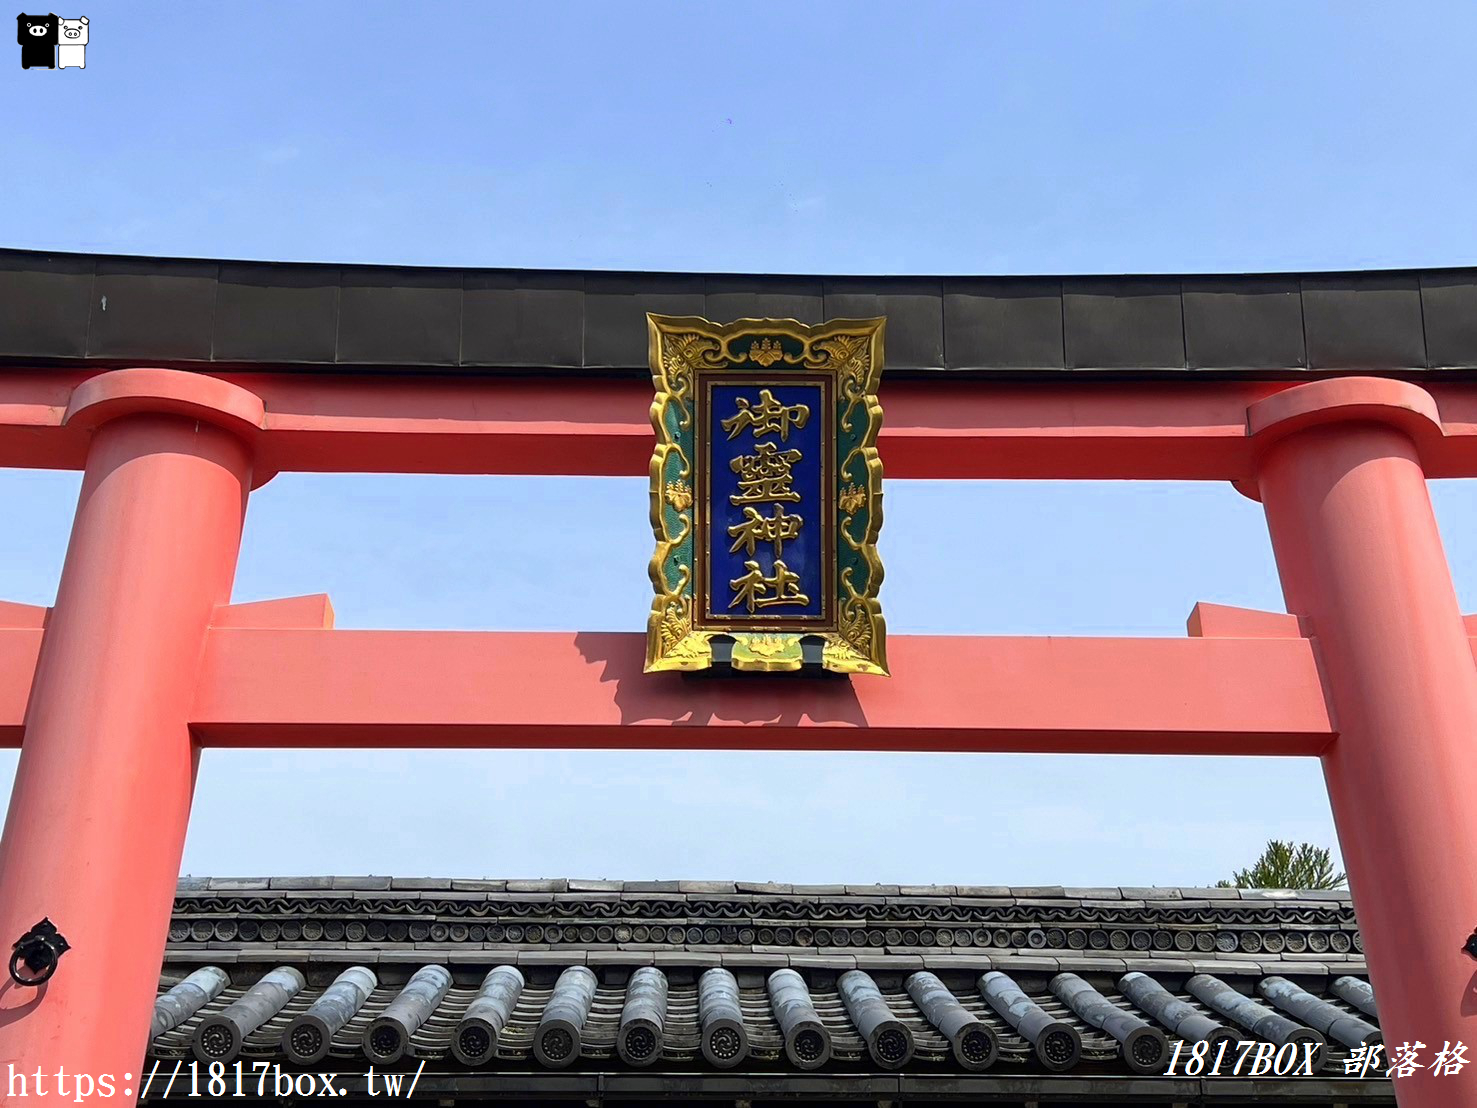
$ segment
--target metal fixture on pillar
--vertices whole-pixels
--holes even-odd
[[[9,964],[10,978],[20,986],[37,987],[49,980],[56,970],[61,956],[70,949],[70,945],[48,918],[43,918],[13,944],[13,951]],[[20,972],[23,965],[30,975]]]

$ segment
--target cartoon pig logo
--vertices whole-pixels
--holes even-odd
[[[63,18],[59,20],[58,68],[63,69],[73,67],[86,69],[85,52],[88,41],[89,22],[87,16],[73,19]]]

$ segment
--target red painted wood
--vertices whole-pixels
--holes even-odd
[[[1271,638],[1275,639],[1304,637],[1307,633],[1297,617],[1288,613],[1271,612],[1203,602],[1198,602],[1193,608],[1187,620],[1187,634],[1199,638]]]
[[[39,989],[0,985],[0,1068],[111,1074],[120,1092],[137,1084],[193,792],[197,753],[187,723],[211,612],[228,599],[238,551],[250,466],[248,447],[237,436],[165,405],[170,414],[142,414],[135,405],[92,435],[87,467],[55,606],[44,634],[26,716],[26,734],[0,846],[0,940],[8,944],[46,915],[72,943],[55,976]],[[0,699],[14,708],[15,677],[8,672],[0,681]],[[23,630],[6,633],[24,651],[38,633]],[[203,401],[219,399],[220,383],[196,390]],[[63,1103],[52,1080],[40,1103]]]
[[[253,677],[253,670],[287,644],[268,636],[223,635],[212,630],[207,655],[210,678],[191,713],[205,745],[282,747],[418,745],[436,747],[579,745],[684,746],[694,741],[686,718],[694,693],[670,707],[666,718],[641,721],[642,728],[679,727],[671,736],[643,733],[638,742],[621,731],[614,694],[600,717],[541,723],[539,732],[521,744],[506,733],[510,725],[489,711],[479,722],[437,723],[431,710],[420,720],[401,718],[392,724],[334,721],[317,708],[304,719],[290,718],[283,695],[266,702],[255,700],[255,691],[272,682],[275,667]],[[1237,650],[1216,652],[1214,664],[1227,669],[1209,685],[1233,692],[1273,669],[1288,683],[1285,718],[1276,717],[1277,704],[1243,705],[1261,712],[1259,720],[1245,717],[1235,723],[1243,731],[1218,733],[1201,727],[1181,728],[1186,752],[1247,754],[1264,747],[1280,753],[1316,753],[1334,734],[1326,712],[1313,697],[1316,674],[1305,646],[1260,651],[1254,640],[1269,637],[1253,627]],[[470,681],[487,684],[486,667],[507,658],[521,675],[533,659],[553,662],[592,685],[601,679],[574,665],[585,660],[579,643],[603,638],[612,657],[626,655],[628,667],[638,654],[639,636],[580,633],[334,632],[334,638],[292,643],[291,656],[312,654],[315,672],[331,673],[351,664],[334,658],[345,637],[375,636],[375,646],[385,648],[393,635],[441,637],[439,643],[420,642],[409,648],[419,654],[433,648],[451,659],[469,650]],[[920,735],[904,735],[893,745],[878,727],[806,719],[785,726],[785,736],[758,738],[740,721],[730,721],[720,734],[699,737],[703,745],[737,747],[812,744],[811,748],[922,749]],[[18,747],[42,637],[39,629],[0,629],[0,747]],[[1036,749],[1035,740],[1048,732],[1014,723],[1006,727],[979,716],[975,727],[934,729],[931,749]],[[1098,743],[1106,734],[1125,744],[1136,732],[1112,729],[1101,718],[1074,732],[1055,728],[1062,749],[1105,751]],[[1035,642],[1051,641],[1077,652],[1079,643],[1112,644],[1115,640],[965,639],[972,653],[1007,656],[1018,647],[1024,656]],[[950,647],[926,637],[892,636],[906,654],[924,658]],[[1174,752],[1172,733],[1147,735],[1131,750]],[[1153,643],[1143,654],[1177,652],[1176,640],[1132,640]],[[809,734],[824,726],[844,729],[839,735]],[[1005,663],[1009,672],[1020,672],[1026,662]],[[424,677],[410,673],[411,682],[424,689]],[[1197,695],[1183,692],[1189,711]],[[403,651],[389,644],[389,656],[399,658]],[[937,688],[931,695],[952,696],[954,691]],[[350,659],[361,655],[363,647],[355,643]],[[913,695],[926,700],[931,694],[925,690]],[[410,701],[409,692],[392,694]]]
[[[33,628],[6,628],[0,631],[0,746],[17,748],[21,745],[25,713],[30,697],[43,636],[40,626]]]
[[[651,452],[650,385],[644,381],[559,377],[402,378],[300,374],[219,375],[259,394],[267,411],[257,445],[257,481],[277,471],[645,476]],[[885,419],[879,445],[890,478],[1184,479],[1250,481],[1254,476],[1254,450],[1247,435],[1247,406],[1292,386],[1286,382],[1198,381],[1145,384],[1074,379],[1063,384],[941,379],[883,381]],[[0,372],[0,466],[81,469],[86,457],[86,434],[61,423],[74,387],[89,377],[85,372]],[[1422,454],[1429,476],[1477,476],[1477,383],[1431,386],[1446,433]]]
[[[534,633],[218,630],[211,632],[192,722],[203,746],[385,746],[1016,751],[1315,755],[1332,737],[1311,649],[1306,640],[1026,638],[891,636],[892,678],[818,679],[749,676],[739,680],[643,674],[644,635],[625,633]]]
[[[282,598],[221,606],[212,614],[211,623],[212,628],[228,628],[331,629],[334,625],[334,613],[328,594],[311,594],[302,596]]]
[[[1477,967],[1460,949],[1477,922],[1477,670],[1445,559],[1413,433],[1434,434],[1434,410],[1420,388],[1399,382],[1346,380],[1302,386],[1252,410],[1252,425],[1268,436],[1284,434],[1267,452],[1258,479],[1289,610],[1312,621],[1339,735],[1323,754],[1325,777],[1388,1044],[1420,1040],[1435,1050],[1448,1041],[1477,1042]],[[1469,1067],[1456,1077],[1421,1071],[1397,1083],[1401,1108],[1477,1104],[1477,1068]]]
[[[45,607],[6,601],[0,601],[0,628],[15,629],[43,629],[51,609]]]

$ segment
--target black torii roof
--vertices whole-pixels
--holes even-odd
[[[0,364],[82,363],[275,368],[369,368],[425,372],[473,371],[646,372],[645,312],[701,316],[723,321],[746,317],[792,318],[813,323],[828,318],[886,315],[888,373],[1060,377],[1064,372],[1180,378],[1190,375],[1297,377],[1328,370],[1420,375],[1477,368],[1477,268],[1258,275],[1008,276],[823,276],[441,268],[257,262],[0,250]]]
[[[375,986],[314,1069],[339,1072],[341,1085],[362,1096],[363,1071],[422,1072],[417,1096],[472,1102],[482,1098],[613,1100],[678,1096],[687,1100],[1080,1101],[1134,1103],[1226,1103],[1237,1096],[1263,1103],[1394,1103],[1384,1076],[1346,1077],[1343,1060],[1376,1022],[1359,935],[1347,892],[1126,887],[821,885],[721,882],[506,881],[322,877],[262,879],[185,879],[177,893],[160,993],[188,997],[190,974],[217,981],[211,1000],[184,1017],[164,1003],[145,1067],[161,1074],[214,1058],[201,1048],[201,1029],[275,971],[306,982],[225,1061],[268,1062],[294,1071],[285,1034],[342,972],[357,965],[374,973]],[[1137,973],[1241,1036],[1257,1037],[1250,1025],[1200,1000],[1208,982],[1229,986],[1302,1035],[1309,1024],[1288,1009],[1282,988],[1320,999],[1342,1022],[1327,1035],[1327,1064],[1318,1076],[1258,1080],[1145,1077],[1129,1065],[1127,1044],[1081,1017],[1052,987],[1060,974],[1074,974],[1123,1011],[1177,1040],[1174,1032],[1124,995],[1124,976]],[[908,992],[908,978],[928,971],[998,1038],[999,1056],[991,1066],[971,1073]],[[1081,1036],[1081,1059],[1058,1073],[987,999],[981,977],[1001,972],[1030,999]],[[711,1065],[701,1050],[697,981],[712,966],[733,973],[751,1054],[732,1070]],[[828,1064],[807,1073],[787,1054],[766,983],[776,970],[798,971],[835,1050]],[[484,976],[497,966],[515,966],[525,984],[487,1062],[469,1067],[457,1061],[451,1047]],[[576,1061],[561,1069],[534,1055],[555,983],[572,965],[589,968],[597,984]],[[451,979],[397,1061],[377,1063],[365,1033],[423,967],[441,967]],[[873,1057],[841,995],[841,976],[862,971],[912,1038],[917,1053],[898,1070]],[[654,966],[666,982],[666,1020],[656,1058],[645,1067],[624,1062],[615,1045],[632,976]]]

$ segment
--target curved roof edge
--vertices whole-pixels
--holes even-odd
[[[276,891],[397,892],[581,893],[666,894],[717,897],[740,894],[817,898],[852,896],[936,897],[1000,897],[1081,900],[1224,900],[1350,902],[1349,889],[1274,889],[1198,886],[1105,886],[852,883],[806,883],[705,880],[621,880],[565,878],[512,878],[396,877],[381,875],[249,876],[220,877],[183,875],[178,884],[179,893]]]
[[[481,266],[250,257],[214,258],[203,255],[143,254],[0,246],[0,255],[121,261],[282,267],[405,270],[434,273],[583,274],[662,277],[701,275],[724,278],[801,279],[915,280],[942,279],[1127,279],[1153,277],[1278,277],[1347,276],[1359,274],[1460,273],[1477,274],[1477,265],[1424,266],[1420,265],[1314,269],[1118,271],[1108,270],[1067,274],[1054,272],[898,274],[878,273],[825,274],[809,271],[688,270],[590,266]]]
[[[1363,946],[1347,891],[968,885],[800,885],[762,882],[425,879],[304,877],[186,879],[176,893],[170,932],[171,958],[221,956],[223,942],[243,957],[319,943],[376,950],[384,942],[436,946],[464,954],[492,943],[523,959],[564,958],[584,949],[677,951],[740,963],[768,959],[883,959],[878,965],[948,966],[960,959],[1016,959],[1041,969],[1123,958],[1170,959],[1247,969],[1273,964],[1363,965]]]
[[[0,365],[33,368],[148,364],[187,368],[440,374],[556,373],[561,376],[647,372],[646,312],[714,318],[790,318],[813,323],[829,318],[887,316],[886,361],[889,375],[1021,378],[1114,377],[1192,380],[1211,376],[1296,379],[1333,373],[1382,373],[1416,378],[1477,370],[1477,268],[1267,274],[1087,276],[813,276],[405,267],[183,259],[0,249]]]

